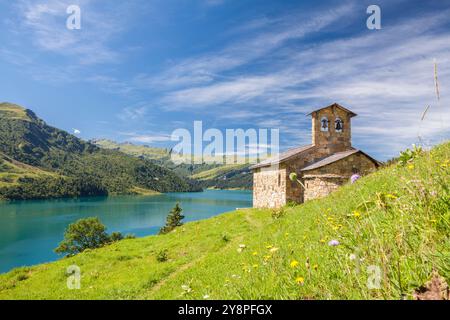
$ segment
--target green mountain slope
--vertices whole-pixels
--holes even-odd
[[[92,143],[104,149],[115,150],[137,157],[150,160],[156,164],[172,170],[182,176],[198,180],[200,181],[200,185],[204,188],[233,189],[231,188],[247,189],[251,189],[253,184],[252,177],[248,164],[215,164],[211,163],[195,164],[176,164],[171,161],[170,150],[161,148],[150,147],[143,145],[136,145],[129,143],[119,143],[105,139],[97,139],[92,141]]]
[[[19,162],[13,159],[2,153],[0,153],[0,187],[11,185],[18,185],[22,179],[33,178],[40,177],[38,178],[53,177],[57,176],[57,174],[47,171],[42,170],[38,168]]]
[[[0,276],[0,299],[247,299],[411,299],[415,291],[437,274],[449,283],[450,279],[450,193],[448,184],[450,171],[450,142],[436,148],[429,154],[423,154],[403,167],[391,166],[359,180],[355,184],[345,186],[325,198],[279,211],[247,209],[225,214],[206,220],[187,224],[166,235],[121,241],[100,249],[90,251],[52,263],[13,270]],[[72,265],[78,265],[81,270],[81,290],[68,290],[66,269]],[[158,263],[157,254],[167,249],[168,261]]]
[[[160,192],[179,191],[189,191],[200,190],[193,181],[179,176],[173,172],[144,159],[139,159],[114,150],[105,150],[82,140],[64,131],[49,126],[32,112],[16,105],[4,103],[0,105],[0,152],[19,162],[69,178],[65,180],[58,179],[58,185],[67,182],[78,190],[77,192],[56,192],[48,195],[44,190],[41,194],[34,193],[28,198],[40,198],[64,196],[93,195],[99,195],[115,193],[133,193],[137,190],[152,190]],[[25,189],[20,190],[23,194],[22,198],[27,198],[27,192],[28,188],[36,189],[45,182],[37,178],[25,180],[27,184]],[[3,188],[0,191],[0,197],[16,199],[18,190]],[[45,183],[51,179],[47,177]]]

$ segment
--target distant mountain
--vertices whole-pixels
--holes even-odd
[[[119,151],[102,149],[92,143],[86,142],[62,130],[50,126],[36,116],[32,111],[10,103],[0,103],[0,152],[3,156],[0,161],[1,172],[0,179],[0,198],[14,199],[19,198],[41,198],[67,196],[146,193],[153,191],[161,192],[184,191],[197,191],[201,190],[200,186],[193,180],[181,176],[148,160],[127,155]],[[14,171],[17,166],[23,168],[19,176]],[[46,188],[46,185],[54,186],[54,189]]]
[[[203,188],[234,189],[251,189],[253,183],[251,173],[249,169],[249,164],[225,164],[204,163],[200,164],[180,163],[182,164],[174,163],[171,159],[170,150],[162,148],[157,148],[144,145],[136,145],[128,142],[120,143],[105,139],[96,139],[90,141],[95,145],[104,149],[120,151],[138,158],[147,159],[155,163],[173,171],[178,174],[185,177],[197,180]]]

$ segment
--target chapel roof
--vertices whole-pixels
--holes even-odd
[[[370,156],[360,150],[356,149],[352,149],[350,150],[345,151],[341,152],[338,152],[318,161],[300,170],[303,171],[307,171],[319,168],[325,166],[343,159],[349,156],[357,153],[361,153],[367,157],[377,165],[381,164],[376,160]]]
[[[250,167],[250,169],[256,169],[261,167],[265,167],[275,165],[283,162],[308,150],[309,150],[315,146],[312,145],[304,145],[306,146],[301,146],[293,148],[290,149],[276,156],[269,158],[261,162]]]
[[[349,113],[350,117],[358,116],[357,115],[357,114],[346,108],[337,103],[333,103],[333,104],[323,107],[320,108],[312,111],[307,114],[308,115],[312,115],[314,113],[327,108],[334,107],[338,108],[348,113]]]

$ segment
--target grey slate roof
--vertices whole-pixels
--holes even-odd
[[[307,114],[307,115],[311,115],[312,113],[317,112],[326,108],[332,107],[333,106],[337,108],[339,108],[350,114],[351,117],[357,116],[357,114],[346,108],[337,103],[333,103],[333,104],[314,110]]]
[[[261,162],[250,167],[250,169],[256,169],[262,167],[264,167],[273,165],[278,164],[284,161],[314,147],[313,145],[305,145],[307,146],[302,146],[290,149],[285,152],[281,153],[278,157],[272,157]]]
[[[312,164],[300,170],[302,171],[306,171],[316,169],[327,165],[345,158],[349,156],[357,153],[361,153],[378,165],[380,164],[379,162],[365,153],[360,150],[354,149],[346,151],[336,153],[323,159]]]

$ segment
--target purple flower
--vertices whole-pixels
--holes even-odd
[[[361,179],[361,176],[357,174],[353,174],[351,177],[351,182],[352,184],[356,182],[360,177]]]
[[[330,246],[338,246],[340,244],[338,240],[332,240],[327,244]]]

